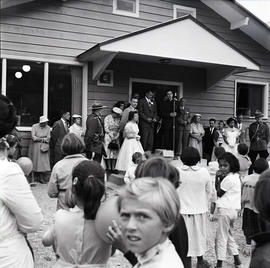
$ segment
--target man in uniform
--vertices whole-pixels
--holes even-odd
[[[100,103],[94,103],[91,108],[92,110],[92,114],[91,114],[87,117],[86,126],[86,130],[84,139],[86,147],[86,155],[88,159],[92,159],[100,163],[102,159],[102,155],[104,152],[103,144],[104,136],[104,131],[101,119],[101,110],[107,106],[104,106]]]

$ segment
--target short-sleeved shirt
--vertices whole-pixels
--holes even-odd
[[[240,178],[238,173],[229,173],[222,181],[220,185],[221,189],[221,190],[225,191],[224,195],[221,197],[217,199],[216,203],[217,207],[231,209],[240,209],[241,207],[241,183]]]

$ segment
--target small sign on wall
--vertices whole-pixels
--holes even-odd
[[[113,87],[113,70],[105,70],[100,76],[97,82],[97,85],[100,86],[106,86]]]

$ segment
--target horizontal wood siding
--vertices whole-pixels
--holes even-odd
[[[114,87],[98,87],[95,82],[91,80],[91,66],[89,70],[89,106],[95,100],[101,101],[110,107],[118,100],[128,101],[129,77],[176,81],[184,82],[184,95],[188,101],[188,105],[194,113],[198,112],[202,113],[205,120],[213,116],[220,120],[233,115],[234,99],[234,89],[235,79],[244,79],[262,82],[270,82],[270,53],[256,42],[239,30],[230,31],[230,23],[198,0],[140,0],[140,14],[139,18],[118,15],[112,14],[112,6],[113,0],[79,0],[59,1],[52,0],[48,1],[37,1],[15,8],[11,8],[1,11],[1,49],[3,54],[38,57],[46,59],[69,60],[74,60],[77,55],[92,47],[97,43],[173,19],[173,4],[187,6],[196,8],[198,21],[205,25],[234,46],[255,60],[260,66],[261,70],[234,75],[229,77],[217,84],[214,88],[206,90],[204,84],[203,71],[199,69],[155,64],[149,64],[136,62],[114,61],[109,68],[114,69]],[[110,112],[108,108],[105,112]]]

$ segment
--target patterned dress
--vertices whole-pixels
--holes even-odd
[[[205,132],[203,127],[202,124],[198,123],[191,123],[190,128],[190,134],[192,134],[198,137],[202,138],[204,136]],[[202,158],[202,141],[198,141],[195,137],[190,136],[189,141],[189,146],[196,148],[199,152],[199,153]]]

